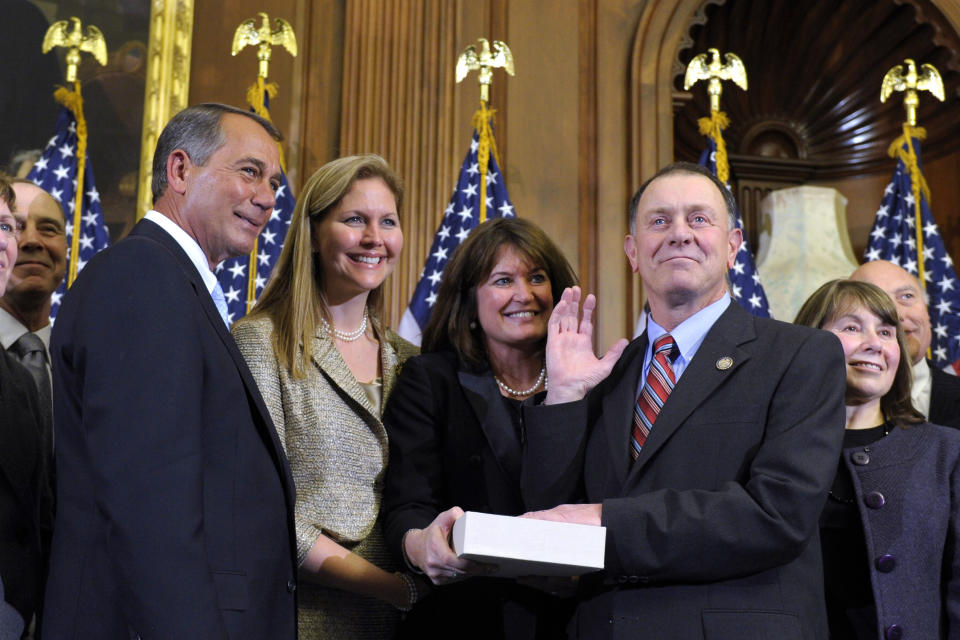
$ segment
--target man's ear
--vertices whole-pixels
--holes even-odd
[[[182,195],[186,189],[186,181],[188,173],[194,166],[186,152],[181,149],[176,149],[167,157],[166,168],[168,187],[177,193]]]
[[[732,268],[734,264],[741,245],[743,241],[743,235],[742,230],[738,228],[734,228],[729,232],[728,239],[728,257],[727,266],[728,270]]]
[[[633,273],[637,273],[639,268],[638,255],[638,249],[635,237],[631,233],[625,236],[624,245],[624,250],[630,264]]]

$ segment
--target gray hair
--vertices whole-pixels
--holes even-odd
[[[186,108],[175,115],[167,124],[159,137],[153,159],[152,172],[152,194],[154,204],[168,187],[166,168],[167,158],[177,149],[183,150],[193,163],[199,166],[204,166],[211,156],[226,142],[221,123],[222,118],[227,112],[250,118],[262,126],[273,139],[278,141],[283,138],[276,127],[269,121],[252,112],[219,103],[203,103]]]
[[[643,193],[652,182],[658,178],[677,173],[683,173],[703,176],[711,180],[721,194],[727,211],[729,231],[736,228],[737,206],[732,190],[727,188],[715,175],[704,166],[688,162],[675,162],[660,169],[657,173],[642,184],[631,200],[629,207],[629,229],[632,236],[636,231],[636,219],[639,202]]]

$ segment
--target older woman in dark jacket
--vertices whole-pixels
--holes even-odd
[[[847,370],[846,396],[847,420],[843,454],[820,523],[830,635],[833,640],[870,638],[905,639],[960,638],[960,459],[960,432],[926,422],[910,401],[910,364],[905,350],[904,337],[892,300],[880,289],[869,283],[838,280],[825,284],[807,300],[795,322],[835,332],[843,344]]]

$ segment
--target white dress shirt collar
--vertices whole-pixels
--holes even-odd
[[[24,334],[28,332],[28,328],[4,309],[0,308],[0,345],[5,350],[9,349],[12,344]],[[34,332],[41,340],[49,352],[49,347],[51,331],[51,325],[49,324]]]
[[[732,302],[727,292],[720,299],[698,311],[682,322],[670,332],[676,343],[679,350],[679,355],[673,363],[673,369],[677,381],[686,367],[695,355],[710,329]],[[644,359],[643,375],[641,379],[641,385],[645,379],[652,357],[652,344],[667,331],[655,322],[651,314],[647,314],[647,333],[648,343]]]
[[[912,366],[913,383],[911,389],[911,399],[914,407],[929,419],[932,388],[932,375],[930,371],[929,364],[925,357]]]
[[[178,225],[165,215],[155,210],[149,210],[144,217],[158,225],[172,237],[185,252],[200,274],[208,291],[212,292],[217,283],[217,279],[214,273],[210,270],[207,258],[197,241]]]

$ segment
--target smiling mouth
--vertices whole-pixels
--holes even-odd
[[[865,362],[861,362],[851,362],[849,366],[875,371],[881,371],[883,370],[881,366],[875,363]]]
[[[351,259],[357,262],[364,264],[373,265],[377,265],[381,263],[383,259],[382,257],[372,256],[351,256]]]
[[[518,311],[516,312],[511,312],[503,314],[505,317],[514,318],[528,318],[535,317],[539,313],[534,311]]]
[[[255,229],[259,232],[259,231],[263,225],[262,225],[239,213],[234,212],[234,215],[251,227]]]

